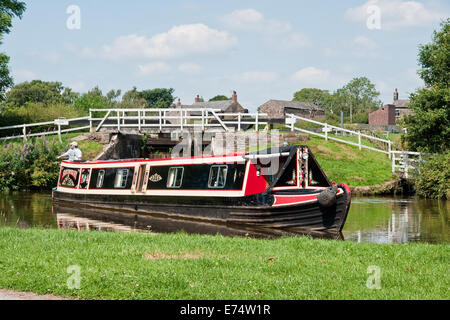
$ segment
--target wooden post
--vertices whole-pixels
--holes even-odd
[[[361,133],[362,132],[358,131],[358,142],[359,150],[362,150],[361,143]]]
[[[162,113],[160,109],[159,111],[159,129],[161,133],[162,131]]]
[[[117,110],[117,119],[118,131],[120,131],[120,112],[121,111]]]
[[[202,124],[202,133],[205,129],[205,125],[204,122],[205,118],[204,120],[205,116],[205,111],[206,110],[202,109],[202,120],[201,118]]]
[[[238,113],[238,131],[241,131],[241,113]]]
[[[142,112],[138,111],[138,129],[140,133],[141,130],[141,113]]]
[[[26,127],[24,124],[23,129],[23,138],[26,143],[27,140],[26,131]]]
[[[256,123],[255,124],[256,128],[256,132],[258,132],[259,128],[259,113],[256,113],[256,121],[255,119]]]
[[[89,110],[89,120],[90,128],[90,132],[93,132],[93,128],[92,117],[92,112],[93,111]]]
[[[392,173],[395,174],[395,160],[396,162],[395,154],[392,154]]]
[[[183,130],[183,110],[180,109],[180,118],[181,130]]]
[[[392,149],[392,145],[391,147],[392,142],[390,140],[388,144],[389,159],[390,159],[392,155],[391,156]]]
[[[58,122],[58,135],[60,143],[62,143],[61,132],[61,126]]]
[[[329,124],[325,123],[325,128],[324,126],[325,130],[325,140],[328,141],[328,125]]]

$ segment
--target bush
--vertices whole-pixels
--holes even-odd
[[[38,189],[36,190],[50,189],[56,185],[59,172],[60,162],[55,158],[65,150],[65,146],[61,144],[54,138],[50,141],[43,138],[33,141],[22,143],[5,143],[0,145],[0,191],[16,190]]]
[[[434,156],[431,160],[424,162],[420,169],[420,174],[416,180],[416,184],[417,194],[427,198],[446,199],[450,199],[450,151],[447,151],[446,153]]]

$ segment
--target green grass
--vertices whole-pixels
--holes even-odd
[[[365,149],[361,150],[357,147],[333,141],[326,141],[322,138],[318,137],[310,136],[310,140],[303,143],[310,147],[314,155],[329,179],[338,183],[345,183],[351,186],[370,186],[384,183],[395,178],[391,171],[391,161],[386,154],[372,151]]]
[[[448,265],[450,254],[447,245],[412,244],[404,245],[399,244],[387,245],[324,240],[314,240],[304,237],[296,237],[267,240],[200,235],[189,235],[182,233],[157,235],[133,233],[84,232],[59,230],[0,228],[0,288],[87,299],[449,299],[449,274]],[[66,269],[73,264],[81,268],[81,289],[69,289],[66,284],[69,276]],[[367,289],[366,283],[369,276],[367,269],[374,264],[381,269],[381,289]]]

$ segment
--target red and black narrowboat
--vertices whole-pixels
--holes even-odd
[[[188,232],[225,233],[230,230],[257,230],[261,233],[293,233],[313,231],[341,233],[352,201],[349,186],[331,183],[307,146],[286,146],[257,153],[235,153],[227,155],[163,159],[136,159],[101,161],[74,162],[62,161],[58,183],[53,192],[54,207],[73,213],[93,213],[96,219],[100,216],[107,219],[112,213],[123,218],[123,223],[143,224],[155,231],[173,231],[184,230]]]

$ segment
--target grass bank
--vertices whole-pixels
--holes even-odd
[[[131,233],[85,232],[58,230],[0,228],[0,288],[86,299],[449,299],[449,284],[448,263],[450,255],[447,245],[405,244],[386,245],[310,239],[305,237],[295,237],[267,240],[200,235],[188,235],[183,233],[158,235]],[[381,289],[368,289],[366,285],[369,266],[379,266],[381,273]],[[80,289],[69,289],[66,284],[70,275],[66,268],[74,265],[80,266],[81,275]]]
[[[336,142],[330,140],[326,141],[322,138],[310,136],[310,140],[304,143],[310,147],[322,168],[330,179],[338,183],[345,183],[351,186],[370,186],[379,185],[396,178],[392,173],[391,160],[385,154],[364,149],[361,150],[357,147]]]

